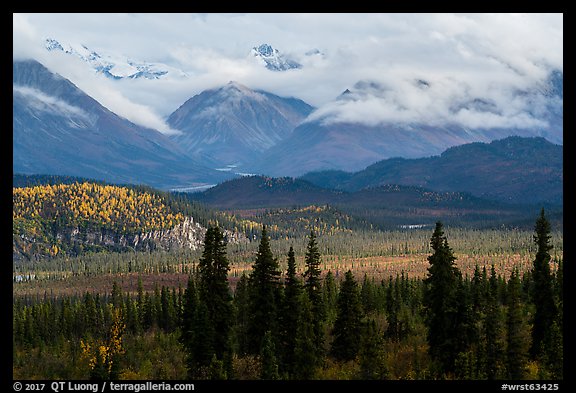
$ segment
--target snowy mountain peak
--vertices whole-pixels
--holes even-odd
[[[55,50],[65,51],[64,50],[64,49],[60,43],[56,40],[51,38],[46,38],[45,41],[45,48],[50,51]]]
[[[235,89],[241,91],[246,91],[250,92],[253,91],[244,85],[235,81],[229,81],[227,85],[223,87],[226,89]]]
[[[275,55],[278,56],[279,54],[278,50],[273,48],[271,45],[267,44],[263,44],[258,47],[259,48],[253,48],[262,56],[267,57],[271,57]]]
[[[258,59],[265,65],[267,69],[274,71],[285,71],[291,69],[297,69],[302,68],[302,65],[295,61],[288,58],[280,53],[279,51],[268,44],[261,44],[260,46],[252,48],[251,53],[253,57]]]
[[[82,44],[64,44],[52,38],[45,38],[45,47],[48,51],[55,52],[59,51],[71,55],[73,55],[90,65],[95,71],[104,75],[112,79],[120,79],[129,78],[134,79],[141,78],[154,80],[160,78],[169,73],[169,68],[163,64],[134,61],[123,56],[101,55]]]
[[[231,105],[235,106],[241,104],[239,103],[246,100],[259,101],[266,100],[266,97],[262,94],[249,88],[242,84],[235,81],[230,81],[224,86],[214,89],[217,92],[213,99],[215,107],[227,107]]]

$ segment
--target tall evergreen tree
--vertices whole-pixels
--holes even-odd
[[[385,337],[392,339],[393,341],[397,341],[399,336],[398,333],[398,314],[400,306],[399,300],[395,299],[395,294],[392,275],[390,275],[386,286],[385,293],[385,300],[386,298],[385,306],[387,326],[385,333]],[[384,281],[382,281],[382,285],[384,285]]]
[[[366,313],[374,312],[375,308],[375,291],[373,281],[368,278],[367,273],[365,273],[362,284],[360,294],[363,308]]]
[[[311,304],[312,319],[314,328],[314,349],[321,354],[324,352],[324,332],[323,323],[325,319],[325,309],[323,301],[321,280],[320,257],[320,253],[316,241],[316,236],[311,230],[305,256],[305,263],[306,269],[304,273],[305,281],[304,286]]]
[[[160,288],[157,282],[156,284],[155,282],[154,295],[151,302],[152,308],[153,322],[154,326],[159,327],[161,322],[162,305],[161,300]]]
[[[245,355],[248,351],[248,332],[250,307],[249,300],[250,302],[248,283],[248,276],[243,272],[236,286],[233,303],[235,311],[236,322],[234,326],[234,330],[236,339],[236,352],[240,355]]]
[[[312,310],[312,305],[309,299],[307,292],[303,291],[300,298],[301,310],[296,333],[296,342],[294,354],[294,364],[292,378],[298,380],[306,380],[311,379],[316,375],[316,371],[320,365],[321,355],[315,348],[316,343],[315,338],[313,317]]]
[[[290,247],[288,254],[286,279],[285,284],[283,308],[281,315],[281,322],[280,326],[281,332],[282,360],[283,368],[289,375],[293,374],[295,361],[296,333],[300,316],[302,285],[296,273],[296,262],[293,247]]]
[[[228,280],[229,263],[226,254],[226,247],[221,230],[217,227],[210,227],[207,231],[205,238],[204,250],[198,266],[199,274],[199,301],[205,305],[207,309],[207,313],[208,323],[211,324],[214,336],[211,340],[216,357],[221,361],[231,350],[232,304],[232,298],[229,287]]]
[[[206,370],[212,370],[215,364],[220,364],[225,359],[231,359],[232,298],[229,289],[227,277],[229,269],[225,246],[222,233],[218,227],[209,227],[206,233],[203,253],[198,265],[197,280],[191,273],[184,297],[182,315],[181,340],[187,351],[187,365],[190,377],[199,377],[206,374]],[[165,316],[167,322],[170,318],[172,302],[166,293],[161,301],[162,306],[167,308]],[[210,371],[211,376],[217,375]],[[219,375],[228,375],[224,373]]]
[[[359,288],[350,269],[345,273],[345,278],[341,285],[338,297],[338,310],[333,332],[334,338],[331,348],[331,353],[336,359],[346,361],[353,360],[357,355],[360,345],[361,340],[363,311],[361,305]]]
[[[89,335],[93,335],[97,332],[98,328],[98,313],[93,295],[87,291],[84,296],[85,318],[85,323],[86,329],[85,334]]]
[[[183,304],[180,341],[183,345],[185,349],[186,359],[186,365],[188,372],[188,376],[191,380],[197,375],[198,369],[200,366],[200,355],[197,347],[198,341],[196,335],[196,326],[198,322],[198,317],[199,301],[195,281],[192,274],[189,277],[188,283],[184,293]]]
[[[493,264],[491,270],[491,274],[489,280],[489,289],[487,305],[487,311],[485,321],[485,352],[486,360],[485,369],[486,375],[489,380],[499,379],[503,377],[505,358],[504,346],[505,342],[504,335],[504,322],[498,294],[499,290],[499,285],[497,275]]]
[[[121,308],[123,304],[123,298],[121,289],[119,285],[115,280],[113,283],[111,297],[113,306],[117,308]]]
[[[460,279],[458,284],[457,295],[457,318],[456,325],[458,326],[456,340],[456,349],[458,353],[467,352],[471,349],[472,345],[476,343],[477,337],[475,337],[476,328],[473,310],[473,305],[471,293],[471,287],[469,279],[467,277],[464,279]]]
[[[145,292],[143,300],[142,327],[146,330],[154,326],[156,317],[155,310],[154,302],[149,293]]]
[[[550,243],[550,237],[551,227],[545,216],[543,207],[535,225],[535,230],[534,241],[537,247],[537,252],[533,262],[532,275],[532,287],[531,296],[535,309],[533,320],[532,335],[532,342],[530,350],[531,357],[535,359],[543,355],[546,348],[550,346],[548,341],[550,338],[549,332],[557,316],[557,310],[555,302],[549,263],[551,258],[550,251],[553,247]]]
[[[478,379],[487,379],[486,370],[486,328],[485,330],[486,315],[488,311],[488,303],[490,295],[490,286],[486,266],[483,266],[481,271],[477,268],[473,276],[471,288],[473,307],[473,315],[476,321],[475,330],[473,336],[477,338],[475,346],[476,353],[475,366],[476,367],[475,374]]]
[[[261,346],[264,336],[267,331],[273,332],[273,339],[275,343],[278,339],[275,334],[278,330],[277,324],[279,301],[279,280],[280,274],[278,261],[273,255],[270,246],[269,238],[267,234],[266,227],[264,227],[255,262],[252,267],[252,271],[249,278],[250,308],[250,316],[248,328],[248,352],[257,355],[261,353]]]
[[[513,380],[524,379],[525,376],[529,345],[529,340],[527,326],[523,316],[521,299],[522,295],[522,289],[520,280],[518,270],[514,269],[508,282],[507,291],[507,317],[506,322],[507,328],[506,343],[506,366],[508,378]]]
[[[338,290],[336,285],[334,275],[330,269],[326,274],[322,288],[323,296],[323,301],[326,318],[326,323],[331,324],[335,321],[336,316],[337,302],[337,294]]]
[[[427,337],[429,345],[429,351],[432,358],[438,361],[442,372],[447,373],[454,371],[454,363],[458,353],[457,333],[458,307],[457,291],[461,275],[455,264],[456,260],[445,236],[441,222],[437,222],[430,243],[433,253],[427,258],[429,263],[428,274],[425,280],[425,294],[424,301],[426,309],[426,324],[428,328]]]
[[[372,319],[367,323],[362,336],[359,352],[360,374],[360,378],[364,380],[379,380],[388,378],[388,371],[386,361],[383,336],[377,327],[375,321]]]
[[[205,302],[199,301],[198,304],[195,317],[192,328],[192,333],[193,341],[191,351],[195,363],[193,363],[194,368],[190,370],[193,377],[199,377],[205,374],[204,370],[208,367],[210,367],[211,360],[217,356],[214,349],[214,326],[210,319],[210,316],[208,308]]]
[[[471,282],[471,294],[473,306],[475,310],[479,310],[482,308],[485,297],[484,291],[485,285],[483,281],[481,272],[478,264],[476,264]]]
[[[139,325],[138,317],[137,313],[136,304],[131,298],[130,293],[127,293],[125,302],[126,306],[126,321],[127,329],[139,335],[141,329]]]

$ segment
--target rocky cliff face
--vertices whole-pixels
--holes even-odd
[[[161,250],[165,251],[186,248],[195,250],[202,246],[206,228],[202,227],[199,223],[195,222],[192,217],[186,217],[183,222],[171,229],[150,231],[145,233],[140,233],[133,235],[122,235],[108,231],[91,231],[81,232],[78,228],[74,228],[70,231],[64,231],[57,234],[56,238],[64,243],[75,244],[94,245],[106,247],[126,249],[132,249],[138,251],[142,251]]]
[[[56,251],[52,246],[37,240],[14,236],[13,243],[13,260],[28,259],[59,254],[64,247],[73,255],[79,250],[87,248],[114,251],[170,251],[182,249],[196,250],[203,246],[204,237],[207,229],[194,221],[193,217],[186,217],[183,221],[171,229],[150,231],[150,232],[126,235],[104,230],[83,230],[77,227],[59,231],[53,235],[59,245],[60,251]],[[237,243],[249,240],[242,234],[224,229],[224,238],[226,242]]]

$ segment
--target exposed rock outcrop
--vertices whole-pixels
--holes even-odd
[[[77,227],[61,230],[54,234],[55,243],[62,245],[56,250],[52,244],[48,244],[39,240],[15,236],[13,240],[13,259],[27,259],[54,255],[66,251],[74,255],[80,250],[88,248],[115,251],[126,251],[130,250],[139,251],[169,251],[183,249],[195,250],[202,247],[207,228],[194,221],[193,217],[186,217],[183,221],[172,228],[128,235],[106,230],[96,230],[84,229]],[[248,241],[244,234],[231,231],[224,229],[224,238],[226,242],[236,243]]]

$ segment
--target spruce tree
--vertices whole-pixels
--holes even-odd
[[[273,341],[277,341],[276,333],[278,329],[277,323],[279,302],[279,280],[280,274],[278,261],[274,257],[270,248],[270,244],[266,229],[264,226],[262,235],[255,262],[253,265],[249,280],[250,306],[250,316],[248,328],[248,352],[255,355],[261,354],[261,346],[264,336],[267,331],[273,332]]]
[[[226,254],[226,247],[221,230],[217,227],[210,227],[207,231],[205,238],[204,250],[198,266],[199,272],[199,302],[206,305],[208,322],[211,326],[213,332],[213,336],[210,341],[213,343],[213,350],[219,360],[223,359],[225,355],[231,351],[232,304],[232,298],[229,288],[228,279],[229,263]]]
[[[187,365],[190,377],[199,377],[203,375],[203,370],[213,369],[213,365],[231,357],[232,298],[229,289],[227,277],[229,268],[223,236],[218,227],[209,227],[206,233],[203,252],[198,265],[197,282],[191,274],[184,297],[184,301],[182,315],[181,340],[187,352]],[[164,291],[160,305],[167,308],[163,319],[167,324],[174,312],[171,308],[173,302],[168,299],[168,294]]]
[[[337,303],[338,305],[337,317],[334,326],[333,332],[334,338],[331,348],[331,355],[339,360],[346,361],[353,360],[356,356],[360,347],[362,328],[362,321],[363,313],[358,285],[352,273],[349,269],[345,274],[345,278],[341,285]]]
[[[161,294],[161,305],[160,322],[160,326],[164,331],[169,331],[170,327],[171,319],[171,315],[170,315],[173,310],[170,310],[171,306],[169,303],[168,291],[166,287],[162,285]]]
[[[323,323],[325,319],[325,309],[323,301],[321,280],[320,277],[321,273],[320,266],[320,253],[316,241],[316,236],[311,230],[305,256],[305,263],[306,269],[304,273],[305,281],[304,286],[311,304],[312,319],[314,328],[314,349],[321,354],[324,352],[324,336]]]
[[[400,335],[399,323],[400,301],[396,292],[393,278],[390,276],[388,280],[388,284],[386,287],[386,301],[385,306],[386,314],[387,328],[385,332],[385,336],[395,342],[399,341]]]
[[[151,304],[151,307],[153,324],[155,327],[159,327],[161,322],[161,318],[162,306],[161,301],[160,288],[157,283],[155,283],[154,294]]]
[[[243,272],[236,286],[233,303],[234,305],[236,322],[234,328],[236,340],[236,352],[240,355],[246,355],[248,352],[248,332],[250,307],[249,302],[250,301],[248,283],[248,276]]]
[[[382,334],[376,325],[375,321],[372,319],[367,323],[362,336],[359,352],[360,373],[359,378],[365,380],[380,380],[388,378],[388,373],[384,348],[384,342]]]
[[[85,317],[85,321],[86,329],[85,334],[90,336],[94,335],[97,331],[97,326],[98,320],[96,304],[93,295],[87,291],[84,297]]]
[[[329,270],[326,274],[322,288],[323,290],[323,301],[326,319],[326,323],[331,324],[335,321],[336,316],[337,294],[337,288],[334,277],[334,274]]]
[[[316,345],[312,310],[312,305],[308,296],[307,292],[303,291],[300,298],[301,310],[296,332],[293,373],[292,378],[298,380],[306,380],[311,379],[316,375],[316,371],[320,364],[321,354],[314,349]]]
[[[289,248],[287,264],[288,262],[285,284],[283,308],[281,315],[281,322],[280,327],[281,331],[282,361],[283,368],[289,375],[293,374],[295,361],[294,356],[296,344],[296,333],[300,316],[301,308],[300,302],[302,291],[302,285],[296,274],[296,262],[293,247]]]
[[[443,373],[454,372],[454,365],[458,352],[457,334],[458,306],[458,301],[457,297],[458,285],[461,275],[455,264],[455,258],[444,234],[442,223],[437,221],[430,243],[433,253],[427,258],[429,263],[428,274],[425,280],[425,293],[424,302],[426,309],[426,324],[428,328],[427,337],[431,357],[439,363],[440,369]]]
[[[155,312],[153,300],[148,292],[145,292],[143,302],[142,325],[145,330],[150,329],[154,325],[155,321]]]
[[[459,353],[465,353],[470,351],[472,346],[477,342],[476,331],[476,321],[474,318],[473,305],[469,278],[464,279],[460,278],[457,291],[457,319],[456,324],[458,327],[456,331],[456,351]]]
[[[140,329],[137,314],[135,301],[131,299],[130,293],[127,293],[125,302],[126,306],[126,321],[127,329],[135,333],[135,334],[139,334]]]
[[[202,348],[199,347],[205,343],[200,342],[200,338],[196,333],[205,334],[199,330],[197,326],[200,324],[199,313],[200,304],[195,282],[192,273],[189,277],[187,288],[186,287],[184,294],[182,316],[180,341],[185,349],[186,361],[186,365],[188,372],[188,378],[193,379],[199,375],[199,370],[202,365],[202,359],[211,354],[211,349],[207,349],[208,354],[202,354]],[[205,317],[202,321],[205,322]]]
[[[192,328],[192,333],[193,341],[191,349],[191,353],[195,362],[193,365],[194,367],[191,371],[193,376],[199,376],[203,375],[203,369],[209,366],[216,354],[214,348],[214,326],[210,319],[210,316],[208,308],[205,302],[199,301],[195,317]]]
[[[123,297],[121,289],[119,285],[115,280],[113,283],[111,297],[112,303],[115,308],[121,308],[123,304]]]
[[[507,317],[506,321],[507,329],[506,342],[507,340],[506,351],[506,366],[508,378],[514,380],[524,379],[525,376],[529,345],[529,341],[527,325],[524,319],[521,300],[522,294],[522,289],[520,280],[518,270],[514,269],[508,282],[507,291]]]
[[[535,309],[533,320],[532,335],[532,342],[530,350],[531,358],[536,359],[544,354],[547,347],[549,348],[550,330],[557,316],[557,310],[555,302],[549,263],[551,258],[550,251],[553,247],[550,243],[550,237],[551,228],[549,223],[545,216],[543,207],[535,225],[535,230],[534,241],[537,247],[537,252],[533,262],[532,275],[532,287],[531,296]]]
[[[491,274],[489,280],[489,289],[487,305],[487,311],[485,321],[485,338],[486,342],[485,349],[486,362],[485,369],[486,376],[490,380],[498,379],[502,377],[505,362],[504,343],[504,322],[500,305],[498,293],[499,284],[494,265],[491,266]]]
[[[365,273],[364,276],[361,288],[361,294],[362,306],[366,313],[372,313],[375,309],[375,293],[374,286],[372,280],[368,279],[367,273]]]

